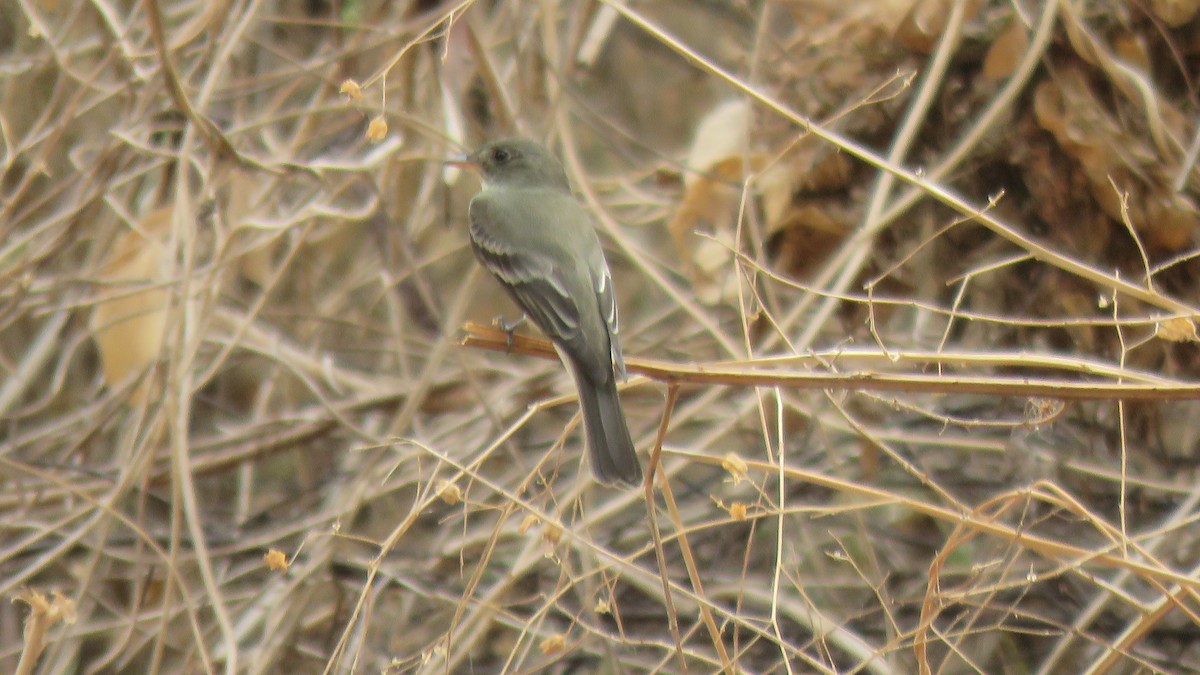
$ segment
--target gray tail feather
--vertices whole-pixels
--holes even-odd
[[[599,482],[610,485],[618,483],[637,486],[642,480],[642,469],[632,441],[618,395],[615,378],[610,376],[605,383],[593,383],[577,369],[576,376],[587,446],[593,473]]]

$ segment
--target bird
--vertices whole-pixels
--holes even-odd
[[[618,311],[612,276],[590,214],[573,196],[563,165],[549,149],[531,139],[509,138],[491,141],[453,164],[472,168],[482,175],[482,189],[471,199],[468,210],[470,240],[475,256],[552,343],[572,376],[578,395],[592,475],[599,483],[635,485],[642,481],[642,471],[619,398],[616,384],[627,376],[619,338]]]

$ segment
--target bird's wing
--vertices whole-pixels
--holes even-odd
[[[566,281],[552,258],[528,246],[496,236],[496,227],[487,225],[505,217],[502,213],[489,212],[489,202],[480,200],[472,203],[470,215],[470,237],[475,254],[484,266],[503,282],[522,308],[550,338],[571,343],[579,334],[579,308],[566,285]]]
[[[538,199],[514,202],[509,195],[484,192],[475,198],[470,207],[470,236],[477,259],[499,279],[526,313],[551,339],[565,350],[588,376],[598,382],[606,381],[615,371],[623,376],[624,368],[615,339],[616,307],[612,284],[599,243],[585,213],[570,197],[550,192],[538,195]],[[569,236],[574,227],[586,227],[591,239]],[[551,228],[530,228],[530,219],[556,224]],[[597,329],[603,330],[606,340],[587,339]]]
[[[626,371],[619,339],[619,323],[618,308],[610,270],[601,252],[598,262],[594,261],[591,267],[595,290],[601,314],[607,326],[610,340],[611,360],[616,375],[619,380],[626,380]]]
[[[527,251],[521,251],[491,236],[486,229],[477,226],[472,218],[471,241],[476,255],[485,267],[501,280],[524,310],[551,338],[568,341],[576,337],[579,331],[579,311],[569,292],[557,278],[556,267],[550,259]]]

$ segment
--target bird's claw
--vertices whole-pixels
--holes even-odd
[[[514,342],[515,329],[525,322],[527,318],[527,314],[522,314],[519,318],[511,322],[507,321],[503,316],[496,317],[493,322],[494,326],[506,333],[506,351],[511,352]]]

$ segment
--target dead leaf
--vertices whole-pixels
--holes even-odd
[[[1150,0],[1149,4],[1152,13],[1170,27],[1177,28],[1186,23],[1190,22],[1200,8],[1200,0]]]
[[[1013,73],[1027,49],[1028,43],[1028,34],[1024,25],[1021,21],[1014,17],[1007,28],[993,41],[984,59],[982,74],[987,79],[994,82],[1007,78]]]
[[[518,527],[518,532],[521,534],[525,534],[535,525],[540,522],[540,518],[533,514],[527,514],[522,520],[522,521]]]
[[[777,231],[785,213],[792,205],[797,177],[793,165],[789,163],[780,162],[765,170],[757,183],[762,196],[763,214],[767,224],[768,233]]]
[[[688,156],[688,166],[695,170],[684,177],[684,196],[667,226],[676,244],[684,270],[691,280],[697,299],[709,305],[731,300],[737,289],[737,278],[729,272],[740,243],[736,239],[738,213],[744,199],[743,186],[755,190],[753,197],[760,199],[768,236],[773,235],[795,223],[792,215],[795,209],[796,195],[803,192],[831,192],[845,188],[851,180],[853,164],[848,157],[829,144],[808,141],[790,148],[784,157],[769,165],[767,154],[747,148],[750,119],[750,107],[740,100],[718,106],[699,125]],[[842,235],[848,229],[840,223],[829,222],[821,230]],[[760,173],[754,181],[748,183],[745,178],[752,173]]]
[[[1053,135],[1061,150],[1074,160],[1074,169],[1085,177],[1090,196],[1114,222],[1122,222],[1125,217],[1152,250],[1178,251],[1190,246],[1200,223],[1200,213],[1189,199],[1172,191],[1163,160],[1144,138],[1126,131],[1088,84],[1087,75],[1079,68],[1064,68],[1057,78],[1040,83],[1034,93],[1034,113],[1039,125]],[[1122,194],[1128,195],[1126,203],[1122,204]],[[1064,180],[1061,175],[1055,182],[1062,184]]]
[[[780,233],[773,241],[774,263],[777,269],[795,278],[801,279],[808,278],[839,246],[853,226],[855,215],[854,210],[835,200],[823,200],[817,202],[793,205],[772,226],[772,230]]]
[[[290,566],[290,564],[285,553],[276,549],[270,549],[263,557],[265,563],[271,571],[287,571]]]
[[[1186,317],[1178,317],[1159,322],[1156,326],[1155,337],[1171,342],[1193,342],[1200,341],[1194,321]]]
[[[455,505],[462,502],[463,497],[461,488],[456,484],[447,480],[441,480],[437,487],[437,493],[439,498],[445,503],[449,505]]]
[[[685,273],[690,277],[697,295],[703,302],[714,304],[728,297],[735,286],[722,280],[731,276],[723,271],[729,264],[737,248],[733,239],[739,202],[742,198],[740,186],[747,173],[761,168],[765,158],[749,151],[748,140],[751,111],[748,103],[739,99],[722,104],[711,111],[699,124],[693,138],[686,162],[691,171],[684,176],[684,196],[667,226],[677,247]],[[718,239],[720,243],[697,236],[697,232],[704,232]]]
[[[950,0],[917,0],[897,27],[895,35],[896,42],[907,49],[923,54],[931,53],[944,27],[950,7]]]
[[[1061,399],[1043,398],[1031,398],[1026,402],[1025,411],[1025,424],[1033,426],[1040,426],[1058,417],[1065,409],[1065,401]]]
[[[1147,49],[1136,36],[1131,37],[1118,33],[1109,46],[1109,37],[1100,35],[1067,4],[1062,23],[1072,49],[1086,62],[1099,68],[1106,77],[1107,83],[1114,87],[1126,101],[1137,108],[1156,149],[1168,161],[1176,160],[1178,140],[1190,134],[1191,116],[1184,113],[1167,97],[1152,89],[1151,56],[1137,53]],[[1111,101],[1106,99],[1101,102],[1101,110],[1112,110]],[[1133,111],[1125,110],[1121,114],[1126,117]]]
[[[734,99],[717,106],[704,117],[697,126],[686,160],[686,165],[696,171],[708,173],[719,163],[733,157],[741,157],[748,149],[751,112],[749,104],[744,99]],[[703,179],[702,173],[689,173],[685,178],[686,185]]]
[[[743,521],[747,519],[749,506],[743,502],[734,502],[725,509],[731,518],[736,521]]]
[[[339,89],[339,93],[346,96],[352,102],[362,101],[364,97],[362,92],[361,85],[356,81],[352,79],[345,79],[342,83]]]
[[[945,28],[951,12],[953,0],[917,0],[897,27],[895,33],[896,42],[907,49],[923,54],[931,53]],[[964,20],[968,20],[976,15],[981,5],[980,0],[971,0],[966,6]]]
[[[735,485],[743,480],[748,480],[748,463],[734,452],[729,452],[722,458],[722,466],[726,472],[730,474],[731,480]]]
[[[1124,64],[1144,73],[1149,73],[1152,66],[1152,59],[1147,46],[1139,33],[1126,32],[1117,35],[1112,39],[1114,52]]]
[[[387,137],[388,131],[388,125],[386,120],[382,115],[378,115],[371,120],[365,135],[368,140],[374,143],[382,142]]]
[[[539,649],[543,655],[552,655],[562,653],[566,648],[566,635],[561,633],[557,633],[544,638],[539,644]]]
[[[1195,204],[1185,195],[1173,192],[1159,184],[1154,194],[1149,194],[1143,202],[1143,219],[1140,225],[1135,221],[1135,227],[1145,233],[1146,244],[1153,249],[1169,251],[1181,251],[1192,246],[1197,234],[1200,230],[1200,215]]]
[[[165,281],[163,264],[167,251],[164,242],[171,222],[171,207],[165,207],[145,215],[137,228],[129,230],[116,241],[108,261],[102,269],[100,277],[117,297],[97,303],[90,318],[89,326],[99,351],[106,384],[112,388],[124,383],[127,378],[141,373],[157,360],[162,348],[166,326],[169,290],[157,285]],[[150,381],[144,380],[131,395],[131,402],[139,404],[145,400]],[[127,291],[138,286],[149,286],[144,290]]]

